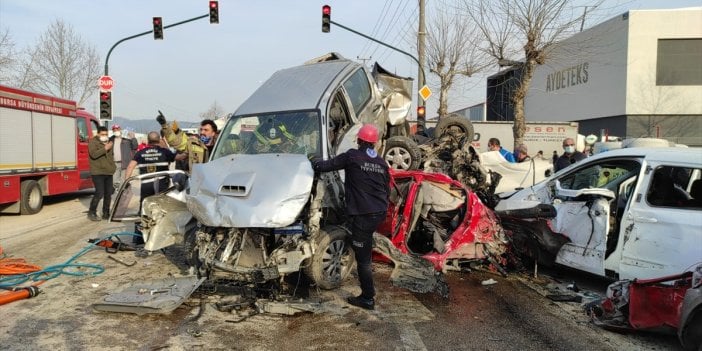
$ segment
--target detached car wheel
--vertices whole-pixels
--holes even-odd
[[[335,289],[341,286],[344,279],[347,278],[355,261],[354,257],[345,240],[347,231],[340,227],[334,226],[321,229],[315,253],[311,258],[311,262],[305,268],[305,273],[321,288],[327,290]]]
[[[438,123],[434,134],[437,138],[442,136],[446,133],[450,131],[464,134],[468,141],[472,142],[474,137],[474,129],[472,123],[467,119],[459,115],[453,114],[449,114],[449,115],[440,119]]]
[[[20,213],[23,215],[34,214],[38,213],[41,209],[43,205],[43,198],[39,184],[34,180],[26,180],[21,182],[20,193],[21,193],[20,204]]]
[[[417,144],[413,140],[408,137],[402,136],[395,136],[387,139],[383,155],[383,157],[392,169],[411,170],[418,169],[420,162],[421,152]]]

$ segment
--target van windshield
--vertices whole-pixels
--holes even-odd
[[[285,112],[257,115],[239,116],[232,116],[218,136],[217,144],[213,152],[212,159],[234,154],[250,154],[283,153],[303,154],[308,156],[320,155],[320,120],[318,111],[291,111]]]

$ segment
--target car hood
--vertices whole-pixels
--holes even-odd
[[[290,154],[260,154],[258,155],[233,155],[213,160],[207,163],[194,165],[190,181],[190,193],[187,197],[187,207],[202,225],[219,227],[262,227],[271,228],[288,226],[293,223],[307,202],[311,192],[314,174],[309,161],[304,155]]]

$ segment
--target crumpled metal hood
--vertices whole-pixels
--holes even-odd
[[[207,163],[194,165],[190,181],[190,193],[187,197],[187,206],[189,210],[201,224],[218,227],[261,227],[270,228],[283,227],[292,224],[309,199],[314,175],[310,162],[304,155],[290,154],[259,154],[257,155],[232,155],[213,160]]]

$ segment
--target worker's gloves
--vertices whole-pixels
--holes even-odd
[[[165,116],[159,110],[159,113],[157,117],[156,118],[157,122],[161,125],[165,125],[167,122]]]

